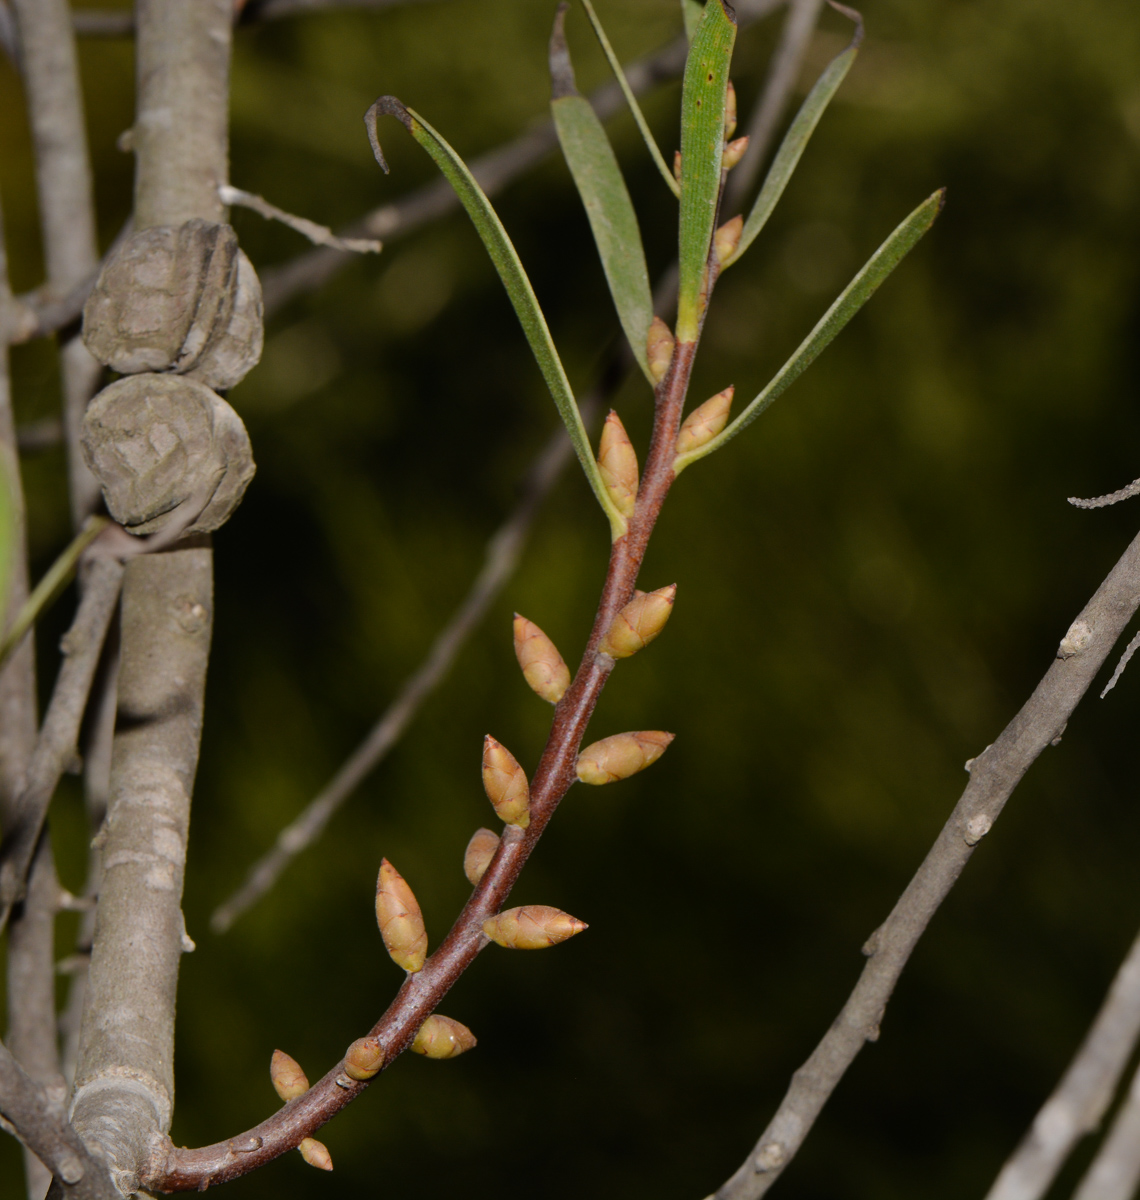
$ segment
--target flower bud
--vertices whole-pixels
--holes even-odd
[[[626,517],[633,516],[639,481],[636,453],[620,419],[615,412],[611,410],[604,424],[599,445],[598,464],[602,480],[617,509]]]
[[[673,172],[676,183],[681,184],[682,178],[682,165],[681,152],[679,149],[675,151],[673,162]]]
[[[482,778],[486,794],[497,814],[505,823],[517,825],[524,830],[529,824],[529,786],[525,772],[511,753],[491,735],[485,735],[482,763]]]
[[[463,864],[465,874],[469,882],[474,886],[478,884],[490,863],[498,847],[501,838],[492,831],[485,828],[479,828],[470,840],[466,849]]]
[[[737,124],[737,98],[734,86],[730,79],[727,85],[725,115],[725,139],[730,139],[735,131]]]
[[[586,929],[588,925],[569,914],[550,906],[536,905],[509,909],[484,922],[483,931],[488,938],[505,948],[522,949],[540,949],[557,944]]]
[[[576,766],[577,776],[582,782],[593,785],[602,785],[632,776],[650,765],[660,757],[674,738],[674,734],[657,731],[640,731],[614,735],[592,744],[579,754]]]
[[[516,613],[514,619],[514,645],[516,656],[527,683],[539,697],[553,704],[560,700],[570,682],[570,672],[552,640],[534,623]]]
[[[725,147],[722,156],[722,170],[727,171],[732,169],[739,163],[747,149],[749,137],[745,135],[728,143]]]
[[[313,1138],[304,1138],[297,1147],[305,1161],[310,1165],[326,1171],[333,1171],[333,1165],[331,1157],[324,1144]]]
[[[647,338],[647,358],[650,371],[656,381],[660,382],[667,372],[674,352],[674,337],[665,322],[656,315],[650,325]]]
[[[281,1100],[289,1101],[303,1094],[309,1087],[309,1081],[298,1063],[289,1055],[278,1049],[273,1052],[270,1070],[272,1083]]]
[[[455,1057],[473,1048],[477,1043],[477,1039],[465,1025],[448,1017],[436,1014],[429,1017],[420,1028],[410,1048],[415,1052],[434,1059],[446,1059]]]
[[[409,886],[387,859],[383,859],[378,878],[376,896],[376,908],[377,922],[386,948],[393,961],[408,972],[416,972],[422,969],[426,958],[427,936],[420,908]]]
[[[598,646],[599,652],[605,653],[616,659],[629,657],[641,650],[662,631],[672,612],[676,591],[676,584],[648,593],[640,593],[620,610]]]
[[[729,259],[739,243],[743,227],[743,219],[742,215],[737,215],[719,227],[714,234],[714,252],[718,262],[722,265]]]
[[[344,1071],[352,1080],[363,1081],[373,1078],[380,1070],[384,1063],[385,1051],[376,1037],[366,1037],[354,1041],[346,1051],[344,1063]]]
[[[679,430],[676,445],[676,454],[681,455],[701,447],[722,431],[726,425],[734,395],[734,387],[730,385],[695,409],[686,419]]]

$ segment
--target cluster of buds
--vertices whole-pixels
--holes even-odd
[[[513,824],[525,829],[530,823],[529,803],[530,799],[529,785],[524,770],[510,752],[489,734],[485,736],[482,762],[482,776],[485,792],[500,819],[509,824]]]
[[[679,431],[675,448],[678,456],[700,448],[721,432],[727,423],[734,395],[734,387],[730,385],[699,406],[686,418]]]
[[[576,773],[579,780],[590,785],[603,785],[627,778],[643,770],[658,759],[673,740],[675,734],[659,731],[639,731],[613,735],[590,745],[579,754],[576,765]]]
[[[639,473],[636,452],[618,415],[612,409],[605,420],[600,439],[597,461],[602,480],[615,506],[625,518],[633,516],[639,484]]]
[[[511,908],[483,922],[483,932],[492,941],[503,947],[513,949],[541,949],[560,943],[588,928],[585,923],[565,912],[544,904]]]
[[[559,701],[569,685],[570,674],[565,662],[552,641],[536,624],[516,612],[513,627],[515,653],[526,682],[539,697],[554,705]]]
[[[412,1051],[433,1059],[447,1059],[455,1057],[471,1049],[477,1044],[477,1040],[470,1030],[463,1024],[445,1016],[436,1014],[429,1017],[420,1028],[411,1046]]]
[[[306,1092],[309,1087],[309,1081],[299,1064],[289,1055],[278,1049],[272,1055],[270,1069],[271,1081],[279,1097],[286,1102],[293,1100]],[[313,1138],[304,1138],[297,1147],[307,1164],[330,1172],[333,1168],[331,1156],[323,1143]]]
[[[598,646],[598,651],[616,659],[627,658],[641,650],[660,634],[671,615],[676,593],[676,584],[649,593],[635,591],[634,598],[619,611]]]
[[[383,858],[378,877],[375,903],[377,922],[387,951],[395,963],[410,973],[418,972],[424,966],[428,941],[421,910],[409,885],[387,859]]]

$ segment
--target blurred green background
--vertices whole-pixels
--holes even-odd
[[[694,385],[698,399],[734,381],[743,400],[760,388],[867,254],[922,197],[947,184],[950,202],[935,229],[814,368],[744,437],[682,477],[648,554],[642,586],[680,585],[668,635],[614,674],[590,733],[661,727],[679,735],[662,764],[617,788],[573,790],[516,890],[517,901],[558,904],[591,923],[588,934],[548,955],[484,954],[443,1006],[477,1032],[479,1049],[453,1064],[405,1057],[324,1132],[337,1172],[313,1172],[294,1154],[227,1188],[227,1196],[699,1199],[735,1169],[858,976],[861,944],[895,901],[966,782],[962,764],[996,737],[1044,671],[1064,630],[1135,532],[1136,505],[1079,513],[1064,498],[1113,491],[1139,474],[1140,11],[1132,0],[866,0],[868,42],[765,235],[718,289]],[[490,730],[533,768],[550,716],[519,676],[509,642],[515,608],[542,624],[573,662],[588,630],[607,550],[606,528],[579,474],[569,471],[543,511],[519,571],[407,736],[272,894],[222,938],[209,933],[208,916],[365,733],[457,604],[556,416],[491,267],[465,218],[457,214],[358,262],[272,320],[262,365],[231,394],[251,433],[260,470],[241,509],[217,538],[217,619],[186,893],[187,926],[199,949],[183,961],[174,1140],[194,1145],[232,1135],[273,1111],[268,1059],[281,1046],[316,1078],[378,1017],[399,984],[371,916],[375,870],[387,854],[415,887],[435,941],[464,900],[463,845],[490,815],[478,781],[481,737]],[[778,1189],[789,1200],[980,1196],[1070,1058],[1140,920],[1136,745],[1140,667],[1105,700],[1090,699],[1025,780],[920,946],[887,1014],[880,1042],[864,1050]],[[376,95],[392,91],[420,110],[469,158],[512,136],[546,111],[545,44],[554,5],[528,0],[444,0],[376,13],[326,13],[239,30],[234,59],[232,182],[334,228],[432,178],[430,161],[389,121],[390,177],[374,166],[359,117]],[[616,325],[568,172],[553,156],[498,199],[577,386],[587,387]],[[90,40],[81,54],[104,245],[128,215],[132,160],[114,147],[133,109],[131,44]],[[0,65],[0,174],[16,290],[42,278],[29,142],[15,75]],[[644,225],[651,271],[669,262],[675,211],[625,115],[610,126]],[[43,570],[68,536],[60,452],[25,459],[35,572]],[[680,30],[676,0],[606,0],[601,12],[623,59],[652,50]],[[18,416],[25,423],[56,411],[55,351],[43,343],[15,349]],[[57,855],[65,884],[80,889],[86,837],[72,779],[56,804]],[[747,114],[779,27],[778,15],[741,35],[734,75]],[[295,234],[237,210],[232,220],[260,269],[305,249]],[[604,81],[604,65],[578,13],[569,29],[582,86]],[[649,427],[649,389],[633,380],[615,403],[642,448]],[[665,87],[646,106],[667,153],[675,146],[679,87]],[[843,44],[850,26],[826,14],[803,82]],[[46,693],[70,600],[45,620],[39,645]],[[22,1196],[15,1143],[0,1141],[0,1198]]]

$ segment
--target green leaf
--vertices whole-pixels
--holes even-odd
[[[58,557],[22,605],[0,643],[0,666],[44,611],[58,598],[68,583],[82,553],[110,522],[105,516],[89,517],[83,528]]]
[[[561,147],[585,207],[615,307],[634,356],[653,387],[656,383],[649,369],[646,348],[647,334],[653,314],[647,267],[637,219],[618,163],[603,127],[589,102],[577,93],[562,28],[565,7],[559,8],[550,45],[550,62],[554,93],[551,108]]]
[[[760,415],[801,375],[840,332],[932,225],[942,208],[945,198],[945,189],[940,189],[913,211],[891,234],[832,305],[805,340],[772,380],[726,429],[700,448],[678,456],[674,463],[674,473],[678,474],[692,463],[714,452],[739,433]]]
[[[863,37],[863,25],[858,13],[843,6],[835,6],[858,22],[852,43],[828,65],[798,111],[779,148],[744,226],[737,248],[722,265],[723,270],[739,259],[762,230],[780,199],[821,117],[853,64]]]
[[[703,315],[706,270],[718,207],[724,139],[724,123],[729,67],[737,26],[723,0],[709,0],[687,59],[682,92],[680,233],[679,238],[679,278],[677,338],[678,342],[696,341]]]
[[[679,196],[679,186],[671,169],[664,159],[617,57],[592,6],[591,0],[580,0],[596,36],[653,160],[666,183],[675,196]],[[559,6],[559,18],[568,6],[564,4]]]
[[[681,0],[681,7],[686,37],[691,45],[700,22],[704,14],[704,4],[697,0]]]
[[[365,113],[365,124],[375,157],[384,170],[388,169],[378,139],[376,127],[378,114],[395,116],[429,154],[451,185],[473,223],[500,276],[593,491],[609,520],[615,540],[626,532],[627,520],[618,510],[604,485],[575,399],[542,312],[518,255],[495,211],[464,162],[438,132],[421,117],[391,95],[379,98]]]

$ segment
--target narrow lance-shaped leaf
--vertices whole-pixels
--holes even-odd
[[[704,5],[698,0],[681,0],[681,6],[685,32],[687,39],[691,44],[696,34],[697,29],[704,14]]]
[[[753,421],[800,376],[840,332],[932,225],[944,203],[946,189],[940,189],[918,207],[903,221],[880,247],[825,314],[810,334],[772,380],[724,431],[697,449],[678,455],[674,462],[674,473],[679,474],[684,468],[718,449]]]
[[[550,42],[550,65],[553,95],[551,108],[561,147],[586,210],[616,310],[632,351],[652,387],[655,383],[647,361],[647,332],[653,316],[652,301],[645,256],[637,220],[622,174],[604,128],[589,102],[578,94],[563,30],[567,4],[561,4],[557,12]]]
[[[378,139],[376,126],[379,114],[395,116],[434,160],[470,217],[501,278],[537,362],[558,409],[594,494],[608,517],[615,540],[626,532],[627,522],[611,501],[600,475],[579,410],[543,314],[516,251],[491,204],[462,159],[431,125],[393,96],[383,96],[365,113],[365,123],[373,152],[384,171],[388,169]]]
[[[863,38],[862,16],[853,9],[833,2],[833,7],[856,22],[856,31],[851,44],[828,65],[797,112],[777,152],[746,222],[735,250],[722,265],[723,270],[739,259],[763,229],[782,195],[820,119],[852,66]]]
[[[729,65],[736,34],[736,22],[724,0],[709,0],[692,45],[685,69],[682,97],[680,218],[679,223],[679,276],[677,340],[683,343],[697,340],[704,302],[707,264],[719,199]]]
[[[581,0],[594,32],[653,160],[669,188],[675,196],[679,196],[679,186],[663,156],[650,129],[622,67],[594,10],[590,0]],[[559,16],[556,20],[556,31],[561,29],[560,19],[568,5],[562,4],[559,9]]]

